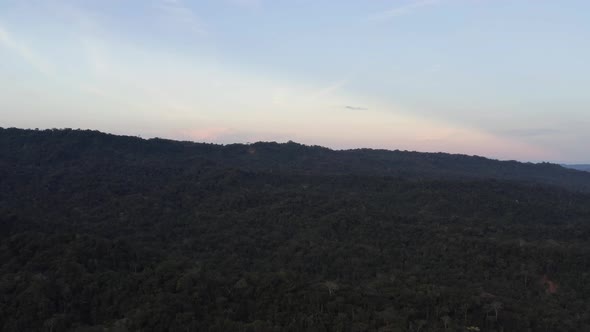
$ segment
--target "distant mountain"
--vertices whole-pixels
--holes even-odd
[[[572,165],[561,165],[567,168],[574,169],[582,171],[590,172],[590,164],[576,164]]]
[[[123,163],[181,169],[204,167],[220,169],[232,168],[250,171],[290,174],[323,175],[344,175],[348,174],[390,176],[417,180],[426,179],[492,179],[554,185],[573,190],[590,191],[590,174],[551,163],[523,163],[515,161],[500,161],[477,156],[442,153],[429,153],[365,149],[345,150],[339,151],[317,146],[307,146],[292,142],[285,143],[265,142],[223,145],[176,141],[156,138],[147,140],[136,137],[112,135],[90,130],[26,130],[10,128],[0,130],[0,159],[23,164],[59,164],[76,162],[95,163]]]

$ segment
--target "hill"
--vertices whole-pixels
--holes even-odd
[[[326,175],[359,175],[403,177],[407,179],[493,179],[554,185],[573,190],[590,191],[590,174],[549,163],[537,164],[494,160],[481,157],[442,153],[428,153],[364,149],[336,151],[317,146],[306,146],[292,142],[281,144],[273,142],[260,142],[252,144],[241,144],[221,145],[175,141],[155,138],[147,140],[135,137],[109,135],[95,131],[81,130],[48,130],[40,131],[13,129],[0,129],[0,157],[11,162],[26,164],[42,162],[61,163],[84,160],[91,162],[100,162],[105,159],[114,159],[118,162],[154,166],[163,166],[184,169],[205,166],[218,168],[231,168],[259,172],[272,172],[285,174]]]
[[[93,131],[0,129],[0,331],[469,331],[581,331],[590,330],[590,265],[590,194],[585,192],[588,174],[549,164],[538,165],[496,161],[478,157],[366,150],[338,151],[295,144],[257,143],[250,145],[217,145],[109,135]]]
[[[575,165],[564,165],[564,167],[572,169],[574,169],[582,171],[590,172],[590,165],[584,164],[577,164]]]

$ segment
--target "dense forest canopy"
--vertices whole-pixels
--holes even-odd
[[[491,331],[590,331],[590,173],[567,169],[555,164],[531,164],[460,155],[362,149],[341,151],[292,143],[265,143],[221,145],[116,136],[93,131],[0,129],[0,331],[13,331]]]
[[[106,159],[149,166],[165,164],[169,166],[186,169],[207,165],[219,168],[233,168],[259,172],[277,172],[287,174],[344,175],[391,176],[417,179],[421,178],[430,179],[492,179],[556,185],[575,190],[590,191],[590,174],[555,164],[545,163],[536,164],[494,160],[481,157],[442,153],[428,153],[364,149],[336,151],[317,146],[307,146],[291,142],[281,144],[274,142],[261,142],[250,144],[239,144],[221,145],[167,140],[158,138],[146,140],[136,137],[111,135],[89,130],[24,130],[12,129],[0,129],[1,144],[0,155],[3,159],[23,163],[29,163],[42,158],[47,161],[63,162],[81,160],[92,162]]]

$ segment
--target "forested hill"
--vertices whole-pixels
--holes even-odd
[[[94,131],[1,129],[0,134],[0,331],[80,331],[242,331],[246,332],[311,331],[339,332],[538,331],[590,331],[590,193],[565,188],[588,189],[589,174],[548,164],[534,165],[455,155],[364,150],[338,151],[296,144],[261,143],[225,146],[108,135]]]
[[[574,169],[582,171],[590,172],[590,164],[577,164],[573,165],[562,165],[567,168]]]
[[[147,140],[136,137],[112,135],[90,130],[24,130],[11,128],[0,130],[0,159],[24,165],[82,162],[110,162],[138,164],[145,166],[164,166],[174,168],[208,167],[227,168],[286,174],[344,175],[348,174],[403,177],[409,179],[494,179],[554,185],[575,190],[590,191],[590,174],[549,163],[537,164],[494,160],[476,156],[441,153],[422,153],[418,152],[363,149],[337,151],[317,146],[307,146],[291,142],[282,144],[271,142],[223,145],[175,141],[155,138]]]

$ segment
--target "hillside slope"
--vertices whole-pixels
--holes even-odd
[[[502,174],[496,167],[483,177],[474,170],[500,164],[512,176],[529,169],[540,174],[584,180],[586,173],[565,171],[553,165],[507,163],[463,156],[377,151],[337,151],[294,144],[263,143],[223,146],[114,136],[90,131],[28,131],[11,129],[0,131],[0,331],[424,331],[521,331],[590,331],[590,194],[567,189],[568,184],[545,185],[540,177],[514,181],[488,174]],[[470,161],[473,165],[457,165],[455,159]]]
[[[494,160],[481,157],[442,153],[427,153],[364,149],[336,151],[316,146],[306,146],[291,142],[282,144],[263,142],[248,144],[219,145],[155,139],[145,140],[135,137],[109,135],[94,131],[66,130],[50,130],[40,131],[13,129],[0,129],[0,159],[17,163],[64,163],[75,161],[99,162],[108,157],[118,161],[181,168],[188,168],[205,165],[220,168],[234,168],[246,170],[295,174],[340,175],[346,174],[402,177],[414,179],[494,179],[554,185],[575,190],[590,191],[590,174],[549,163],[536,164]]]
[[[574,165],[563,165],[564,167],[577,170],[583,171],[590,172],[590,165],[584,164],[578,164]]]

